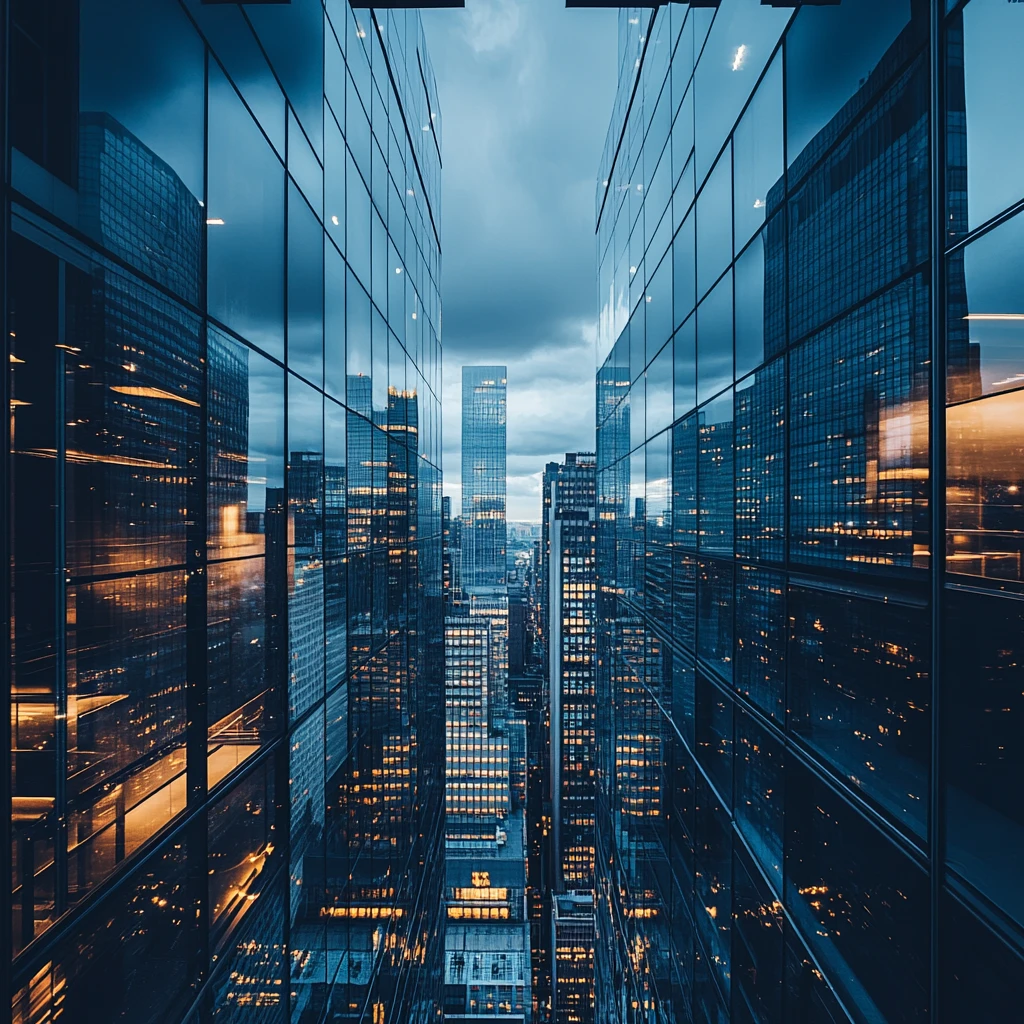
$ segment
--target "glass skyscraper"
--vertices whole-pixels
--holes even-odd
[[[462,438],[461,461],[462,483],[462,551],[461,582],[464,589],[505,586],[506,575],[506,366],[462,366]]]
[[[1016,280],[1024,228],[1017,62],[1005,57],[1024,43],[1024,7],[993,1],[870,0],[774,5],[749,0],[622,10],[618,91],[597,187],[600,312],[597,415],[598,625],[597,1018],[602,1021],[1004,1021],[1020,1015],[1024,912],[1018,883],[1022,609],[1019,402],[1023,306]]]
[[[280,5],[216,5],[193,0],[51,0],[4,5],[6,50],[4,224],[5,389],[9,412],[4,478],[7,740],[8,962],[3,981],[14,1021],[280,1022],[437,1020],[442,1000],[444,711],[441,554],[439,248],[440,115],[418,15],[307,0]]]

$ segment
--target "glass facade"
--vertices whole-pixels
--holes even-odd
[[[464,589],[502,587],[506,584],[506,366],[468,366],[462,367],[462,440],[461,461],[462,483],[461,584]]]
[[[4,5],[7,39],[4,332],[9,431],[4,465],[8,731],[9,970],[4,972],[14,1021],[206,1021],[437,1020],[442,999],[444,712],[441,551],[439,222],[440,116],[418,14],[356,10],[334,0],[242,7],[189,0],[52,0]]]
[[[751,0],[621,11],[619,87],[596,191],[600,318],[597,373],[598,743],[596,984],[600,1021],[1004,1021],[1020,1012],[1006,979],[1024,972],[1024,904],[1014,868],[1022,822],[1011,795],[1020,776],[1022,604],[1019,414],[1022,301],[1012,281],[1024,242],[1019,117],[1010,101],[1021,72],[1001,56],[1024,39],[1024,7],[995,1],[862,0],[774,7]]]

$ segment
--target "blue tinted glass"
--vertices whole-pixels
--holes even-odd
[[[697,609],[697,652],[700,659],[727,680],[732,678],[733,646],[733,566],[731,562],[702,559],[698,562]]]
[[[697,201],[697,294],[702,297],[718,278],[732,260],[733,251],[732,228],[732,173],[730,153],[728,147],[709,177]]]
[[[1018,882],[1016,839],[1024,834],[1024,816],[1015,790],[1022,757],[1022,698],[1021,639],[1024,634],[1024,615],[1020,601],[951,589],[947,596],[944,644],[948,677],[942,741],[949,770],[946,785],[947,846],[950,865],[1020,924],[1024,922],[1024,895]]]
[[[652,436],[671,424],[673,417],[673,346],[669,342],[652,361],[647,371],[646,405],[647,429],[648,436]]]
[[[736,508],[736,553],[742,557],[764,561],[783,562],[785,555],[784,539],[786,486],[786,423],[785,362],[778,359],[736,386],[735,410]]]
[[[696,318],[697,340],[697,368],[698,402],[702,402],[731,384],[733,380],[733,277],[731,270],[719,282],[711,293],[699,306]]]
[[[81,17],[81,56],[78,129],[78,226],[107,249],[196,306],[200,297],[204,180],[203,110],[204,106],[203,46],[178,5],[161,0],[145,7],[123,2],[82,4]]]
[[[324,609],[323,522],[324,499],[323,396],[299,379],[288,374],[288,471],[287,475],[289,556],[287,567],[289,658],[288,702],[290,720],[296,720],[324,696],[324,646],[322,637]]]
[[[762,236],[758,235],[735,264],[735,375],[740,378],[760,364],[764,358],[764,292],[765,280],[764,247]]]
[[[272,355],[283,359],[284,273],[284,170],[261,132],[251,118],[234,89],[217,68],[211,65],[209,87],[209,199],[207,207],[208,272],[208,305],[211,314]]]
[[[674,319],[677,325],[683,322],[692,311],[696,300],[696,282],[695,273],[696,257],[695,216],[692,211],[682,225],[673,242],[673,283]]]
[[[1024,161],[1024,125],[1019,108],[1005,103],[1005,97],[1019,94],[1024,78],[1019,62],[1006,59],[1006,54],[1019,52],[1024,44],[1024,20],[1012,6],[987,0],[973,0],[951,21],[947,30],[947,156],[950,224],[948,240],[978,226],[1024,197],[1024,186],[1017,171]]]
[[[294,184],[290,182],[288,218],[288,367],[318,387],[323,386],[324,356],[323,306],[324,302],[323,229]]]
[[[746,712],[738,710],[735,721],[735,794],[734,807],[737,825],[758,862],[780,893],[782,885],[784,826],[783,811],[784,805],[783,752],[781,743],[775,739]],[[738,632],[737,643],[741,640]]]
[[[346,339],[346,271],[344,262],[330,241],[325,238],[324,243],[325,274],[324,279],[324,363],[325,391],[339,401],[345,401],[347,366]]]
[[[751,235],[782,202],[784,187],[784,152],[782,74],[782,61],[779,55],[772,63],[737,127],[733,142],[734,180],[734,226],[736,250],[741,249]]]
[[[930,693],[928,677],[927,616],[924,608],[899,606],[892,601],[861,598],[790,586],[788,605],[790,627],[788,708],[790,727],[839,773],[903,827],[923,837],[926,829],[930,735]]]
[[[674,419],[686,414],[696,406],[696,318],[691,316],[687,321],[676,333],[672,342],[674,353]]]
[[[370,228],[371,206],[370,199],[364,183],[349,152],[346,157],[346,167],[345,184],[346,204],[345,215],[341,223],[347,227],[345,254],[349,264],[364,285],[368,287],[370,283]]]
[[[845,3],[831,7],[802,7],[786,37],[787,158],[791,167],[808,145],[854,95],[862,91],[874,91],[878,85],[868,80],[894,41],[910,20],[911,0],[864,0],[855,5]]]
[[[734,424],[733,395],[731,389],[703,407],[698,414],[700,439],[698,463],[699,485],[699,524],[700,550],[720,554],[732,554],[734,529]]]
[[[320,218],[323,214],[324,174],[319,161],[313,152],[293,113],[289,109],[288,146],[287,166],[291,175],[297,183],[307,201]]]
[[[737,0],[727,0],[720,8],[699,58],[694,78],[695,104],[697,113],[696,134],[697,181],[707,173],[770,57],[792,12]]]
[[[734,681],[737,690],[766,713],[784,724],[785,718],[786,619],[785,614],[785,581],[782,574],[738,563],[736,577],[736,660]]]
[[[323,143],[323,86],[324,18],[321,0],[293,0],[288,6],[274,5],[253,5],[246,8],[246,12],[295,111],[316,152],[321,155]]]
[[[1024,216],[1017,215],[956,252],[947,261],[947,332],[948,376],[947,395],[950,400],[962,400],[1020,387],[1024,382],[1022,355],[1024,351],[1024,289],[1014,268],[1024,242]]]

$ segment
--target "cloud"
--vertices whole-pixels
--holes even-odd
[[[571,450],[593,450],[594,344],[597,299],[594,195],[598,166],[614,96],[616,72],[616,10],[565,9],[554,0],[475,0],[464,9],[422,12],[443,115],[442,278],[444,376],[442,389],[445,487],[457,508],[460,461],[461,365],[468,363],[504,363],[508,368],[508,518],[538,519],[543,465]]]

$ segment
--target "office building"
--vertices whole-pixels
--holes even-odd
[[[461,518],[451,516],[451,498],[445,495],[442,499],[442,573],[444,600],[444,612],[446,616],[453,614],[462,597],[461,576]]]
[[[1016,352],[1020,303],[1011,275],[1024,238],[1018,132],[1009,128],[1006,97],[1021,81],[1000,56],[1024,31],[1016,5],[878,0],[781,6],[724,0],[621,12],[619,88],[597,186],[600,311],[598,351],[598,759],[597,1012],[599,1020],[1003,1020],[1018,1016],[1024,921],[1017,877],[1021,612],[1019,459],[1011,454],[1021,378]]]
[[[461,456],[462,486],[462,587],[468,588],[503,586],[506,580],[506,368],[502,366],[463,366],[462,371],[462,443]]]
[[[533,1021],[530,934],[526,911],[526,865],[524,852],[523,815],[521,809],[508,818],[507,829],[500,842],[485,849],[449,849],[446,861],[445,1020],[472,1022],[491,1019],[528,1024]]]
[[[418,15],[404,11],[353,12],[346,4],[218,5],[191,0],[83,3],[5,4],[5,381],[10,416],[3,485],[8,732],[8,957],[3,984],[14,1021],[280,1022],[437,1020],[443,999],[443,654],[441,569],[439,268],[440,114]]]
[[[509,749],[508,735],[494,728],[495,679],[500,670],[495,663],[491,622],[482,616],[456,615],[445,618],[446,740],[446,804],[448,845],[452,847],[468,844],[476,849],[483,840],[495,841],[511,808]]]
[[[593,880],[594,852],[595,745],[596,559],[596,465],[593,453],[567,453],[564,464],[549,464],[544,475],[551,492],[544,497],[548,515],[547,530],[549,549],[546,568],[548,621],[547,639],[550,730],[549,745],[552,812],[552,883],[556,890],[590,888]]]
[[[552,1019],[555,1024],[588,1024],[595,1019],[594,989],[594,896],[592,890],[571,890],[552,895],[551,946],[553,953],[552,992]]]

